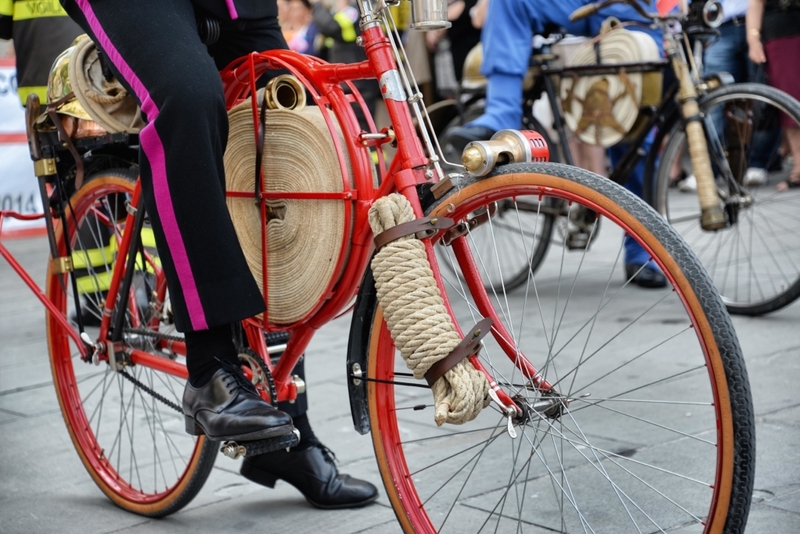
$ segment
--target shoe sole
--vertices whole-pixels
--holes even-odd
[[[285,435],[291,433],[295,427],[291,424],[276,426],[249,433],[231,435],[215,436],[208,433],[202,427],[195,419],[185,414],[185,429],[188,434],[197,436],[204,435],[213,441],[251,441],[275,437]]]
[[[307,502],[309,502],[313,506],[320,509],[330,510],[339,509],[343,509],[358,508],[363,507],[376,501],[379,495],[375,495],[375,496],[363,501],[357,503],[353,503],[334,505],[325,505],[317,503],[306,497]]]
[[[239,473],[248,480],[257,484],[270,488],[274,488],[279,478],[272,474],[243,463]],[[379,495],[377,494],[372,497],[355,503],[332,504],[331,505],[318,503],[303,495],[307,502],[316,508],[329,510],[336,509],[340,509],[359,508],[365,506],[374,502],[378,499]]]

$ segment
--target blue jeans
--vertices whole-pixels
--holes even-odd
[[[756,74],[757,67],[749,60],[746,36],[746,29],[744,25],[724,24],[719,27],[720,38],[704,51],[704,70],[706,74],[712,74],[726,72],[732,75],[736,83],[743,83],[753,81]],[[766,131],[754,131],[752,136],[748,162],[748,167],[767,168],[772,160],[777,157],[777,152],[780,146],[780,128],[776,127]],[[711,116],[719,137],[724,140],[724,121],[722,115],[722,106],[718,106],[713,110]]]
[[[641,265],[649,262],[650,257],[643,247],[630,236],[626,234],[624,240],[624,245],[625,253],[624,260],[625,264],[632,264]],[[641,198],[645,171],[645,157],[640,159],[624,186],[635,195]],[[607,150],[612,167],[615,167],[630,147],[630,145],[614,145]],[[654,131],[651,131],[644,140],[641,146],[645,151],[649,152],[654,141]],[[655,267],[655,264],[650,265]]]

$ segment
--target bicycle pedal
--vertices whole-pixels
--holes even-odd
[[[566,242],[566,246],[568,250],[583,250],[588,249],[591,239],[591,235],[587,233],[583,232],[570,232],[567,237]]]
[[[235,459],[273,452],[283,449],[289,449],[297,445],[300,440],[300,434],[299,430],[295,429],[291,432],[280,436],[259,440],[243,442],[230,441],[224,442],[220,450],[224,455],[230,458]]]

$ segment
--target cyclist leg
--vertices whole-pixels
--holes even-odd
[[[626,280],[645,288],[660,288],[666,286],[666,278],[655,263],[651,260],[650,255],[639,243],[626,233],[624,240],[625,257],[624,259]],[[641,158],[628,180],[624,185],[630,191],[642,199],[643,183],[645,172],[645,159]],[[608,149],[612,167],[616,166],[628,149],[629,145],[617,145]],[[654,135],[652,131],[645,139],[641,148],[649,152],[654,140]]]
[[[187,431],[206,434],[213,439],[259,439],[291,432],[291,417],[267,405],[249,385],[238,367],[230,329],[232,323],[264,311],[264,303],[243,256],[225,204],[223,154],[227,140],[228,125],[221,84],[216,68],[197,34],[194,9],[190,0],[167,3],[151,0],[125,4],[72,0],[65,2],[65,10],[88,32],[102,50],[118,78],[139,101],[147,125],[140,133],[140,171],[145,205],[150,217],[167,280],[177,328],[186,333],[188,380],[184,397]],[[231,389],[224,384],[239,384]]]
[[[279,478],[297,487],[311,504],[323,508],[341,508],[361,506],[374,501],[378,495],[377,488],[371,483],[348,476],[339,474],[333,460],[332,452],[317,439],[307,417],[308,402],[306,392],[298,394],[296,401],[278,403],[278,408],[291,416],[301,436],[300,443],[287,452],[283,450],[245,458],[241,467],[241,474],[252,481],[272,488]],[[209,48],[209,52],[220,70],[233,60],[253,51],[273,49],[288,49],[276,17],[227,22],[221,23],[220,39]],[[303,357],[291,373],[305,380]],[[260,85],[266,81],[268,75],[259,80]]]

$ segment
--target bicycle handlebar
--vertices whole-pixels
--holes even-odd
[[[571,22],[573,22],[584,19],[613,4],[620,3],[626,4],[634,8],[640,15],[649,20],[654,20],[655,16],[649,13],[641,6],[637,0],[605,0],[603,1],[597,2],[580,7],[571,13],[569,18]]]
[[[596,13],[600,8],[599,3],[591,3],[593,4],[588,4],[577,9],[570,14],[569,19],[571,22],[575,22],[581,20],[590,16]]]

